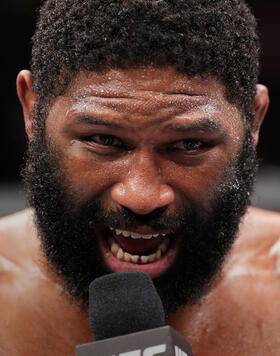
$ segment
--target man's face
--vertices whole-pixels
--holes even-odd
[[[44,131],[37,132],[30,147],[28,160],[25,170],[25,179],[36,213],[37,221],[45,252],[50,262],[61,275],[69,294],[87,304],[87,286],[95,278],[105,273],[138,270],[146,272],[153,278],[164,303],[167,313],[175,310],[181,305],[197,301],[218,271],[236,235],[240,219],[247,205],[256,166],[254,149],[238,110],[225,99],[224,87],[212,76],[205,79],[198,77],[190,78],[178,73],[172,67],[113,70],[104,73],[80,73],[66,93],[56,99],[47,118]]]

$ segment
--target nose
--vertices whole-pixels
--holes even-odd
[[[160,171],[153,159],[150,155],[143,155],[131,164],[132,168],[123,178],[120,182],[117,182],[110,190],[112,200],[119,205],[127,208],[137,214],[142,215],[148,214],[159,208],[167,206],[173,202],[175,197],[175,193],[171,186],[163,183]]]

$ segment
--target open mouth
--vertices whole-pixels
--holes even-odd
[[[147,273],[153,278],[162,274],[168,270],[173,263],[177,254],[180,238],[172,233],[152,232],[154,233],[142,233],[131,231],[110,228],[98,233],[100,247],[105,263],[110,270],[114,272],[118,272],[136,270],[142,271]]]

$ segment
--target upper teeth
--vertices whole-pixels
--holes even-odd
[[[133,239],[151,239],[153,237],[158,237],[160,235],[164,236],[167,234],[158,234],[160,233],[154,234],[141,234],[124,230],[114,229],[115,228],[110,228],[111,230],[115,232],[116,235],[123,235],[125,237],[131,237]]]
[[[168,248],[170,242],[168,237],[165,238],[157,248],[156,252],[146,255],[141,255],[131,254],[123,250],[120,246],[114,239],[113,237],[110,237],[108,241],[110,249],[113,254],[118,260],[132,263],[137,264],[142,264],[151,263],[160,259],[162,255],[164,255]]]

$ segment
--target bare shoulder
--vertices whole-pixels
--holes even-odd
[[[268,325],[268,317],[271,323],[275,322],[279,328],[280,320],[278,316],[280,312],[280,214],[276,212],[268,211],[250,207],[240,226],[240,231],[224,269],[224,277],[222,285],[235,300],[241,303],[247,313],[250,310],[257,315],[261,315]]]
[[[0,246],[2,247],[8,239],[10,243],[14,240],[20,239],[23,235],[30,234],[30,232],[34,232],[33,218],[33,214],[31,209],[27,209],[5,217],[0,218]]]
[[[250,207],[247,212],[242,221],[240,225],[239,237],[237,240],[237,245],[241,247],[254,249],[254,247],[258,249],[262,246],[267,248],[271,247],[280,240],[280,213],[256,208]]]
[[[253,355],[265,354],[273,356],[280,355],[280,341],[279,337],[280,319],[280,213],[253,208],[249,208],[241,223],[239,233],[224,266],[221,277],[206,296],[201,304],[196,307],[188,319],[192,321],[189,333],[185,335],[195,347],[196,343],[197,333],[203,336],[204,348],[197,347],[197,354],[208,355],[213,354],[205,351],[214,342],[215,355],[229,355],[232,348],[232,355]],[[200,328],[194,335],[193,325],[199,325]]]
[[[24,260],[24,257],[30,256],[30,250],[34,248],[34,244],[36,244],[35,235],[36,237],[35,226],[34,228],[32,209],[27,209],[20,212],[4,217],[0,219],[0,270],[3,276],[3,271],[7,270],[9,266],[12,268],[12,266],[20,265]]]
[[[269,231],[279,233],[280,231],[280,212],[277,212],[266,210],[261,209],[253,207],[249,207],[243,223],[247,224],[249,228],[254,228],[258,229],[261,228],[261,231]]]
[[[279,276],[280,278],[280,213],[256,208],[250,207],[241,222],[238,236],[234,244],[226,266],[231,270],[232,268],[235,270],[239,269],[241,272],[241,266],[246,265],[253,274],[258,274],[259,278],[265,274],[265,273],[273,278],[276,278],[276,283],[280,288]]]
[[[78,306],[71,305],[57,280],[53,280],[45,267],[46,263],[41,255],[40,244],[33,221],[32,209],[23,211],[0,219],[0,324],[1,331],[0,336],[0,355],[61,355],[64,349],[63,355],[72,355],[75,345],[87,342],[91,338],[87,319]],[[50,346],[50,339],[54,341]],[[58,344],[54,340],[59,340]]]
[[[16,213],[3,217],[0,218],[0,236],[3,236],[4,234],[12,232],[12,231],[17,232],[19,227],[21,227],[27,223],[31,219],[32,221],[32,210],[30,209],[26,209]]]

